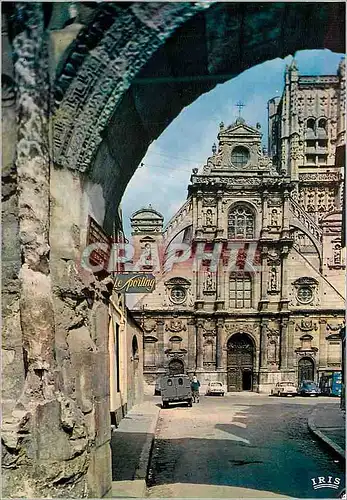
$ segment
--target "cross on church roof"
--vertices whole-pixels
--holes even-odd
[[[245,105],[240,101],[238,102],[237,102],[235,106],[239,108],[239,117],[241,117],[241,110]]]

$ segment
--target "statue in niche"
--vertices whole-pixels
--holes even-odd
[[[207,209],[206,214],[206,226],[212,226],[213,224],[213,216],[212,211],[211,209]]]
[[[278,227],[280,225],[279,222],[279,215],[277,210],[275,209],[273,209],[271,213],[270,225],[276,227]]]
[[[278,272],[276,266],[272,266],[270,273],[270,291],[277,291],[278,289]]]
[[[144,265],[146,266],[150,266],[153,264],[152,259],[152,254],[151,245],[148,243],[147,242],[144,246],[144,254],[143,252],[144,258]]]
[[[268,361],[269,363],[273,363],[276,362],[276,343],[275,341],[271,341],[268,346],[267,353]]]
[[[206,276],[205,283],[205,290],[210,291],[214,289],[213,282],[212,273],[209,271]]]

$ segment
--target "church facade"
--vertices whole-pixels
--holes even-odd
[[[325,375],[341,371],[341,341],[339,333],[344,322],[345,258],[341,237],[345,130],[345,68],[341,62],[336,75],[320,76],[301,76],[294,62],[286,69],[284,95],[268,102],[269,143],[267,151],[262,145],[260,126],[248,124],[240,117],[230,127],[220,123],[217,143],[212,146],[212,155],[201,169],[193,169],[190,181],[187,200],[167,225],[163,228],[163,216],[151,207],[138,210],[132,217],[132,242],[135,248],[133,260],[139,264],[138,270],[155,274],[157,283],[154,293],[133,297],[128,304],[144,331],[144,378],[151,384],[164,372],[197,374],[203,385],[216,380],[226,385],[228,391],[247,390],[269,392],[278,381],[321,380]]]

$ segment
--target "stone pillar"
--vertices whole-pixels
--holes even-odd
[[[197,370],[203,370],[203,331],[204,325],[203,320],[198,320],[197,323],[196,332],[197,342],[196,340],[197,350],[197,357],[196,355],[197,363]]]
[[[161,317],[156,320],[157,325],[157,329],[156,331],[158,339],[158,353],[157,368],[162,369],[164,368],[165,360],[165,355],[164,334],[164,321]]]
[[[262,225],[261,236],[266,238],[268,234],[268,192],[266,191],[264,191],[263,196],[263,208],[262,221]]]
[[[197,347],[196,342],[196,330],[195,317],[190,317],[192,318],[188,318],[187,322],[188,334],[188,371],[195,371],[196,367],[196,351]]]
[[[223,195],[222,191],[218,191],[217,194],[217,237],[223,238],[224,236],[224,229],[222,207],[222,199]]]
[[[282,228],[281,238],[285,237],[289,237],[289,192],[286,190],[284,193],[283,198],[284,196],[283,207]]]
[[[264,319],[262,319],[260,328],[261,332],[260,341],[260,370],[266,370],[267,368],[267,334],[268,320]]]
[[[203,219],[202,221],[203,216],[202,203],[202,195],[201,191],[198,191],[197,196],[197,230],[201,230],[203,225]]]
[[[217,335],[216,336],[216,369],[219,370],[223,368],[222,363],[222,354],[223,340],[224,320],[221,318],[219,318],[216,323],[216,331]]]
[[[288,246],[283,246],[281,252],[281,258],[282,256],[281,262],[282,266],[281,271],[281,309],[284,310],[288,310],[289,299],[288,298],[288,289],[289,285],[288,280],[288,274],[287,270],[288,266],[288,261],[287,261],[289,250]]]
[[[287,333],[288,337],[288,344],[287,363],[287,368],[293,370],[294,368],[294,324],[295,324],[294,320],[292,320],[288,322],[288,329]]]
[[[261,308],[262,310],[266,310],[268,305],[268,298],[267,294],[268,284],[268,272],[267,259],[268,249],[267,247],[263,247],[261,253],[261,295],[260,293]]]
[[[288,320],[287,318],[283,318],[281,319],[280,328],[281,332],[280,339],[280,370],[287,369],[288,359],[287,361],[288,349]]]

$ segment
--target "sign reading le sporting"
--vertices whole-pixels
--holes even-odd
[[[115,280],[114,287],[114,291],[118,292],[127,293],[150,293],[154,291],[155,287],[155,279],[154,275],[150,274],[138,273],[129,273],[125,274],[117,274]]]

